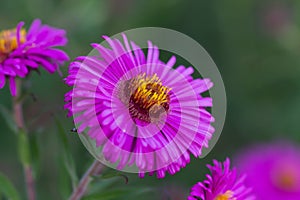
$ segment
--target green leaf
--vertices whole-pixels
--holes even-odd
[[[66,170],[67,170],[70,176],[72,184],[72,187],[75,188],[78,182],[78,178],[76,172],[75,164],[73,158],[69,156],[65,155],[64,157]]]
[[[58,118],[56,117],[54,117],[58,132],[60,140],[61,140],[63,147],[65,151],[69,151],[69,145],[68,140],[66,135],[65,130],[62,124]]]
[[[34,168],[33,172],[38,173],[40,166],[40,152],[39,145],[38,141],[37,134],[32,134],[29,141],[30,145],[31,161],[34,167]]]
[[[58,134],[59,138],[62,143],[63,149],[63,155],[64,165],[66,169],[70,176],[73,188],[75,188],[78,182],[78,177],[77,177],[75,164],[71,153],[70,148],[67,137],[66,132],[62,124],[57,117],[53,117],[55,118],[55,122],[58,130]]]
[[[116,188],[118,184],[119,186],[120,179],[116,178],[104,179],[98,178],[100,179],[94,179],[90,185],[89,190],[89,194],[95,194],[100,192],[101,191],[107,191],[111,189],[112,188]]]
[[[107,191],[102,191],[101,193],[89,195],[89,196],[84,197],[84,200],[100,200],[98,199],[105,200],[112,200],[117,198],[124,197],[128,192],[128,190],[124,189],[115,189],[117,190]]]
[[[18,128],[15,122],[13,117],[12,112],[10,112],[7,108],[2,105],[0,105],[0,113],[1,113],[9,128],[16,134],[18,133]]]
[[[68,199],[68,198],[72,191],[72,182],[70,181],[70,177],[69,172],[68,174],[64,161],[65,163],[63,156],[61,156],[60,158],[59,156],[58,165],[59,165],[58,170],[58,180],[57,187],[59,190],[59,191],[61,198],[59,199]]]
[[[99,178],[104,179],[111,179],[109,178],[119,177],[124,178],[125,182],[126,185],[128,182],[129,181],[127,176],[119,172],[113,171],[114,172],[109,171],[111,172],[104,173],[99,176]]]
[[[19,155],[21,163],[25,166],[30,165],[31,161],[30,150],[29,141],[27,135],[27,133],[23,130],[21,129],[18,134],[18,147]]]
[[[7,198],[10,200],[20,200],[20,197],[18,193],[13,185],[9,179],[1,173],[0,174],[0,194],[2,194]]]
[[[99,200],[97,199],[106,200],[127,199],[138,199],[138,197],[145,194],[153,191],[153,188],[147,188],[149,187],[144,188],[140,187],[128,187],[124,188],[115,188],[111,190],[107,190],[96,192],[98,193],[91,194],[83,198],[83,200]]]
[[[24,91],[20,94],[22,95],[18,97],[16,101],[18,103],[20,103],[27,99],[27,97],[31,97],[33,101],[36,101],[36,97],[32,94],[34,93],[29,93],[28,91]]]

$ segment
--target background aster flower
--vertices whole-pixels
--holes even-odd
[[[67,42],[66,34],[64,30],[51,27],[47,25],[42,25],[40,20],[36,18],[31,25],[27,33],[23,28],[24,22],[20,22],[15,29],[0,31],[0,89],[4,87],[7,78],[9,80],[11,93],[14,97],[16,93],[15,79],[18,77],[23,78],[27,76],[31,70],[37,70],[40,65],[50,73],[54,73],[63,62],[69,60],[68,55],[64,51],[54,48],[58,46],[64,46]]]
[[[178,66],[175,70],[173,67],[176,61],[174,55],[166,64],[159,59],[159,49],[148,41],[148,52],[146,56],[140,47],[123,35],[124,45],[118,40],[103,36],[111,48],[106,48],[99,44],[92,44],[98,53],[90,56],[78,57],[70,66],[66,82],[70,86],[74,86],[72,90],[65,95],[66,107],[69,111],[69,116],[73,115],[80,134],[86,129],[88,136],[95,140],[98,147],[102,149],[102,153],[106,161],[117,164],[118,170],[131,165],[136,165],[142,178],[145,172],[156,173],[158,178],[164,178],[166,171],[173,175],[190,162],[190,153],[197,157],[201,155],[202,147],[207,147],[214,129],[211,125],[214,119],[206,108],[212,106],[212,99],[208,97],[202,97],[201,93],[206,91],[213,85],[209,79],[192,79],[193,67]]]
[[[300,149],[293,144],[288,142],[276,142],[274,143],[258,145],[250,148],[240,155],[237,160],[239,164],[239,169],[243,172],[247,173],[247,183],[253,185],[253,191],[259,200],[279,200],[283,199],[288,200],[292,200],[299,199],[300,195]]]
[[[230,161],[228,157],[223,163],[219,162],[215,160],[213,162],[214,165],[207,165],[207,166],[211,172],[211,175],[206,175],[207,179],[202,182],[199,182],[192,187],[188,200],[199,200],[197,199],[206,200],[247,200],[256,199],[250,194],[252,190],[244,184],[245,176],[238,176],[235,168],[230,169]]]

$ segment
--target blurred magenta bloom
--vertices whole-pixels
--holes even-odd
[[[167,185],[160,187],[156,193],[159,194],[159,198],[155,198],[155,199],[162,200],[182,200],[186,199],[186,191],[183,187],[179,185],[173,184],[169,182]]]
[[[247,187],[244,183],[246,175],[240,176],[237,175],[237,170],[234,168],[230,170],[230,161],[228,158],[222,163],[215,160],[213,162],[214,165],[207,165],[207,166],[211,172],[211,175],[208,174],[206,175],[207,179],[202,182],[199,182],[192,187],[188,200],[199,200],[197,199],[206,200],[250,200],[255,198],[251,193],[251,188]]]
[[[268,2],[264,7],[261,12],[261,24],[264,31],[270,35],[275,36],[280,36],[290,28],[293,22],[293,10],[291,5],[289,5],[288,1],[275,1],[273,2]]]
[[[166,173],[175,174],[190,161],[190,153],[197,157],[201,154],[203,147],[208,147],[208,141],[212,136],[214,129],[211,124],[215,118],[205,109],[212,106],[212,99],[208,97],[202,97],[201,93],[206,91],[214,84],[208,79],[193,79],[191,75],[194,71],[192,67],[180,66],[174,69],[176,59],[173,55],[166,64],[159,59],[159,49],[149,41],[146,56],[141,48],[131,41],[123,34],[124,45],[119,40],[103,36],[111,48],[106,48],[99,44],[92,44],[98,55],[79,57],[70,65],[69,72],[66,82],[69,86],[73,86],[73,90],[65,94],[66,107],[69,111],[69,116],[74,115],[74,120],[80,133],[87,129],[88,135],[95,140],[98,147],[103,147],[103,154],[106,160],[112,163],[117,163],[117,168],[122,169],[127,166],[136,165],[142,178],[147,171],[151,175],[156,173],[158,178],[164,178]]]
[[[15,96],[17,92],[15,80],[17,77],[24,78],[28,75],[31,70],[37,70],[40,65],[50,73],[54,73],[63,62],[69,60],[68,55],[64,51],[54,48],[58,46],[64,46],[67,42],[66,34],[64,30],[51,27],[47,25],[42,25],[40,20],[36,18],[31,25],[28,32],[22,28],[25,22],[20,22],[15,29],[0,31],[0,89],[4,87],[7,77],[10,84],[10,90],[12,95]]]
[[[256,195],[258,200],[294,200],[300,198],[300,148],[288,142],[276,142],[278,143],[264,144],[250,148],[239,156],[238,161],[239,165],[239,169],[243,172],[247,173],[247,183],[253,186],[253,191]]]

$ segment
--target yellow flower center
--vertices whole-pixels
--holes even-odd
[[[167,112],[169,109],[169,102],[170,100],[169,93],[171,89],[165,86],[163,86],[161,81],[156,74],[152,75],[153,76],[148,76],[144,73],[133,78],[129,80],[122,82],[121,87],[120,99],[128,106],[130,115],[134,121],[139,120],[147,124],[154,121],[159,120],[161,114]]]
[[[140,75],[130,81],[133,86],[138,86],[132,95],[132,99],[134,102],[139,104],[143,109],[148,109],[154,105],[163,105],[163,104],[168,102],[168,95],[167,95],[170,90],[166,87],[162,85],[160,80],[155,73],[153,76],[147,77],[146,78],[145,73],[142,75]]]
[[[16,34],[16,29],[13,29],[9,30],[5,30],[1,32],[0,33],[0,63],[6,58],[9,53],[10,53],[18,47],[17,35]],[[21,44],[23,44],[26,40],[26,30],[22,29],[21,29],[20,33],[20,37],[19,39]]]
[[[286,170],[282,170],[275,175],[274,180],[275,185],[279,188],[288,191],[293,191],[299,189],[297,178],[297,176],[295,176],[295,172],[291,171],[293,170],[284,169]]]
[[[221,194],[220,194],[213,200],[236,200],[236,198],[233,198],[234,194],[231,190],[226,191],[225,193]]]

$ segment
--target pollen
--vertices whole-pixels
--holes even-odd
[[[214,199],[217,200],[236,200],[236,198],[233,198],[234,195],[232,191],[230,190],[226,191],[225,193],[221,194],[220,194]]]
[[[6,57],[6,56],[18,47],[17,34],[16,29],[12,29],[8,30],[5,30],[0,32],[0,62],[2,62]],[[20,32],[20,36],[19,41],[20,39],[20,44],[23,44],[26,40],[26,31],[25,29],[21,29]]]
[[[132,85],[134,86],[138,86],[132,95],[132,99],[134,103],[139,104],[141,108],[145,109],[149,109],[153,106],[155,105],[159,105],[161,106],[168,102],[168,94],[170,90],[170,89],[162,85],[161,81],[160,80],[155,73],[153,76],[147,77],[146,78],[145,72],[144,74],[137,77],[132,80]]]
[[[145,72],[142,74],[137,76],[131,79],[124,82],[122,89],[122,101],[128,105],[130,115],[131,115],[132,119],[142,121],[148,123],[152,122],[159,119],[162,113],[166,113],[169,109],[169,104],[170,100],[169,93],[171,89],[163,85],[157,74],[151,76],[147,76]]]

